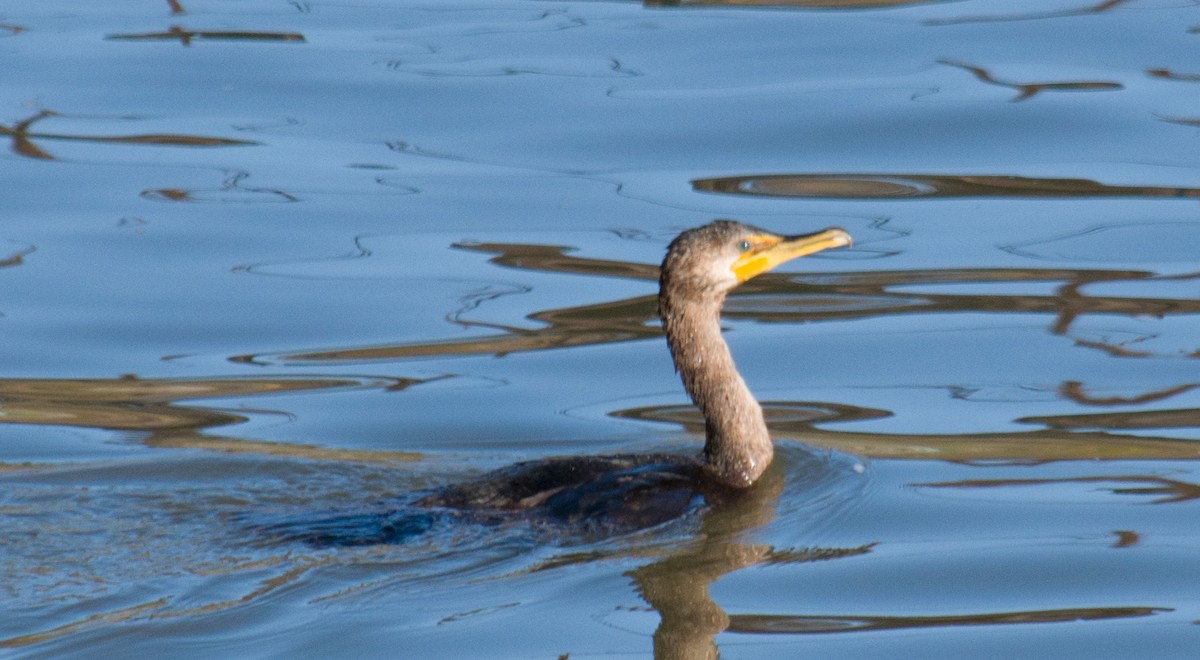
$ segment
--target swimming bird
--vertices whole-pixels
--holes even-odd
[[[717,507],[747,493],[771,463],[775,452],[761,408],[739,373],[721,333],[720,312],[727,294],[740,284],[794,258],[852,244],[850,235],[837,227],[799,236],[785,236],[733,221],[720,220],[682,232],[669,245],[660,270],[658,309],[670,351],[686,391],[704,415],[707,436],[701,455],[633,454],[564,457],[521,462],[401,503],[386,503],[383,509],[317,517],[289,517],[256,526],[275,537],[303,541],[315,546],[345,546],[399,543],[429,531],[445,519],[492,524],[518,519],[550,524],[545,529],[566,531],[572,537],[601,537],[647,528],[681,517],[700,506]]]
[[[661,267],[658,309],[667,343],[686,392],[705,416],[706,438],[702,455],[632,454],[554,458],[519,463],[443,489],[416,501],[417,506],[493,512],[525,512],[555,520],[626,529],[644,528],[680,515],[700,496],[709,502],[732,496],[754,484],[771,463],[775,450],[760,406],[740,374],[721,334],[720,311],[728,293],[740,284],[787,261],[828,249],[851,245],[851,236],[841,229],[831,228],[805,235],[786,236],[730,220],[719,220],[682,232],[669,245]]]

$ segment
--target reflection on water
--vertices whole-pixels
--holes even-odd
[[[1131,0],[1105,0],[1093,5],[1085,5],[1072,8],[1023,13],[1014,13],[987,15],[964,15],[924,21],[928,25],[950,25],[968,23],[992,23],[1012,21],[1029,21],[1082,16],[1103,13],[1129,3]]]
[[[1200,299],[1091,296],[1081,292],[1083,287],[1104,283],[1200,280],[1200,273],[1181,276],[1162,276],[1146,271],[1038,269],[924,270],[847,272],[811,278],[796,274],[768,273],[738,288],[725,308],[726,318],[764,322],[799,322],[947,312],[1040,313],[1053,315],[1052,333],[1068,335],[1072,324],[1088,314],[1161,317],[1200,314]],[[460,341],[343,348],[279,356],[247,355],[230,357],[234,362],[353,362],[421,356],[489,354],[506,355],[514,352],[621,342],[659,336],[655,296],[642,296],[592,305],[541,311],[526,316],[543,327],[532,329],[457,320],[462,325],[500,331],[491,336]],[[564,247],[509,244],[462,244],[460,248],[498,254],[490,262],[524,270],[658,280],[656,265],[572,257]],[[923,293],[919,296],[894,291],[932,285],[981,284],[990,283],[1045,282],[1057,284],[1055,295],[992,295]],[[1104,342],[1079,341],[1079,345],[1110,350]],[[1010,247],[1015,252],[1028,246]]]
[[[1079,381],[1065,381],[1059,388],[1060,395],[1082,405],[1089,406],[1123,406],[1150,403],[1168,399],[1200,387],[1200,383],[1189,383],[1140,394],[1130,397],[1122,397],[1118,396],[1102,397],[1094,396],[1087,393],[1085,385]]]
[[[1195,509],[1200,499],[1200,396],[1197,287],[1196,22],[1190,3],[1117,0],[698,0],[579,3],[447,0],[419,5],[381,1],[75,3],[47,0],[8,6],[0,19],[6,66],[1,115],[0,344],[0,649],[42,657],[105,655],[391,657],[643,657],[998,658],[1194,657],[1198,639]],[[790,231],[837,224],[855,235],[856,249],[792,264],[737,291],[722,316],[735,355],[779,440],[779,462],[745,499],[630,534],[596,540],[529,520],[441,520],[400,543],[318,548],[258,534],[266,523],[373,514],[504,464],[559,454],[697,451],[704,424],[681,390],[661,338],[653,294],[663,247],[681,229],[719,216]]]
[[[773,434],[779,437],[803,438],[806,444],[877,458],[966,461],[1010,460],[1035,462],[1057,460],[1104,459],[1200,459],[1200,447],[1194,442],[1111,432],[1121,428],[1132,430],[1197,426],[1200,422],[1191,411],[1152,411],[1092,416],[1064,416],[1019,419],[1015,421],[1049,427],[1022,432],[927,435],[923,434],[867,433],[826,428],[824,424],[888,417],[890,412],[819,402],[791,402],[763,401],[762,406]],[[673,406],[616,410],[612,415],[623,418],[679,423],[694,433],[703,434],[704,420],[695,409]],[[1074,423],[1081,417],[1092,424]],[[1111,426],[1103,423],[1110,420],[1119,422]]]
[[[1114,186],[1084,179],[1035,178],[1015,176],[894,174],[863,174],[791,174],[753,175],[694,180],[693,187],[698,191],[731,194],[797,198],[879,199],[981,197],[1080,198],[1100,197],[1169,198],[1200,198],[1200,188],[1163,188],[1151,186]]]
[[[240,41],[262,41],[305,42],[303,34],[238,31],[218,31],[210,30],[204,31],[188,30],[178,26],[171,26],[167,31],[153,33],[119,34],[108,35],[106,39],[117,41],[159,41],[178,40],[183,46],[190,46],[194,40],[202,39]]]
[[[218,188],[193,190],[177,188],[163,188],[143,190],[140,196],[149,200],[171,202],[236,203],[275,203],[300,201],[296,196],[279,189],[245,185],[243,181],[250,176],[247,171],[229,172]]]
[[[691,6],[766,7],[787,7],[821,9],[861,9],[900,6],[940,2],[953,2],[958,0],[643,0],[646,6]]]
[[[54,156],[34,142],[41,140],[95,143],[140,144],[166,146],[199,147],[209,147],[253,145],[258,143],[244,140],[186,135],[156,134],[143,134],[119,136],[96,136],[35,132],[29,131],[32,125],[47,118],[64,117],[70,119],[70,117],[52,110],[44,109],[29,117],[10,126],[0,125],[0,136],[9,136],[11,140],[10,148],[13,153],[29,158],[48,160],[54,160]]]
[[[984,68],[966,63],[943,59],[940,63],[970,72],[980,81],[988,84],[1011,88],[1018,92],[1012,101],[1017,102],[1029,99],[1044,91],[1094,91],[1117,90],[1123,89],[1123,84],[1107,81],[1080,81],[1029,83],[1017,83],[1004,81],[997,78]]]
[[[1194,73],[1186,73],[1176,72],[1169,69],[1161,68],[1149,68],[1146,73],[1152,77],[1162,79],[1189,82],[1200,82],[1200,74]]]
[[[288,443],[275,443],[206,435],[207,430],[247,422],[248,415],[287,414],[282,412],[242,409],[231,411],[192,405],[179,405],[179,401],[233,397],[264,396],[332,388],[383,387],[396,391],[428,380],[394,379],[383,383],[351,379],[316,379],[294,378],[264,379],[144,379],[128,376],[109,380],[87,379],[54,380],[0,379],[0,424],[64,426],[144,433],[143,444],[150,446],[304,458],[322,460],[416,460],[418,456],[406,452],[341,450]]]
[[[995,612],[948,616],[850,616],[828,615],[799,616],[743,615],[733,618],[729,630],[733,632],[760,634],[801,634],[862,632],[895,629],[1016,624],[1047,623],[1085,621],[1151,616],[1157,613],[1174,611],[1168,608],[1138,607],[1102,607],[1041,611]]]
[[[25,257],[33,253],[36,249],[31,246],[26,247],[15,250],[0,258],[0,268],[11,267],[22,265],[25,261]],[[5,252],[0,252],[1,255]]]
[[[1153,353],[1128,349],[1116,343],[1125,339],[1088,339],[1072,329],[1091,316],[1139,318],[1200,315],[1200,300],[1185,298],[1124,297],[1089,295],[1083,289],[1101,284],[1195,281],[1200,275],[1162,276],[1147,271],[1034,269],[961,270],[845,272],[811,277],[801,274],[768,273],[735,290],[724,310],[727,319],[765,323],[797,323],[967,312],[1003,315],[1035,313],[1052,316],[1046,331],[1056,336],[1074,337],[1074,346],[1121,357],[1153,357]],[[804,438],[808,444],[880,458],[937,458],[956,461],[1007,460],[1032,462],[1075,459],[1186,459],[1200,457],[1200,445],[1154,434],[1155,429],[1200,428],[1196,409],[1135,411],[1090,415],[1020,416],[1012,421],[1041,428],[1001,433],[939,434],[866,433],[858,430],[841,431],[825,424],[884,418],[893,413],[834,402],[763,402],[772,431],[780,436]],[[467,340],[348,348],[276,356],[235,356],[232,361],[252,363],[361,363],[400,358],[489,354],[502,357],[517,352],[609,344],[654,338],[660,334],[654,296],[639,297],[578,307],[539,311],[526,317],[542,326],[532,329],[457,320],[466,327],[483,327],[497,334]],[[657,268],[653,265],[573,256],[563,246],[460,244],[458,248],[495,254],[488,262],[519,270],[657,280]],[[693,434],[703,435],[703,420],[693,408],[668,405],[612,411],[616,417],[681,424]],[[953,287],[1022,282],[1052,283],[1052,295],[957,293],[931,293]],[[1164,401],[1193,391],[1195,383],[1182,383],[1127,397],[1107,397],[1108,405],[1133,405]],[[1055,388],[1063,398],[1093,406],[1104,401],[1086,395],[1087,383],[1071,379]],[[1198,349],[1187,353],[1171,352],[1174,357],[1197,357]]]
[[[1149,500],[1151,504],[1179,503],[1200,500],[1200,484],[1193,483],[1151,475],[1119,475],[1117,476],[1102,476],[1031,479],[964,480],[953,482],[918,484],[922,487],[937,488],[991,488],[1017,486],[1043,486],[1069,484],[1152,484],[1140,487],[1118,487],[1105,489],[1110,493],[1118,495],[1159,495],[1159,499]],[[1133,543],[1127,537],[1122,544],[1122,548]]]
[[[630,573],[639,593],[661,617],[652,639],[655,658],[688,659],[717,658],[720,654],[714,637],[725,631],[740,632],[737,621],[754,615],[729,616],[712,598],[709,586],[726,575],[755,565],[779,563],[797,564],[858,556],[870,552],[873,543],[847,548],[818,548],[784,549],[744,541],[747,532],[770,523],[777,515],[778,500],[786,482],[781,470],[773,466],[747,495],[725,507],[706,513],[693,543],[668,557],[637,568]],[[820,484],[823,476],[817,462],[809,460],[808,465],[793,466],[793,479],[807,481],[806,490]]]

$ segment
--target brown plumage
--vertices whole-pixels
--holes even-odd
[[[753,484],[772,461],[773,447],[761,408],[739,374],[720,330],[720,311],[727,294],[740,283],[795,257],[850,244],[850,236],[838,228],[802,236],[786,237],[733,221],[720,220],[681,233],[670,245],[662,265],[658,303],[669,348],[687,392],[706,419],[706,441],[701,459],[668,455],[625,455],[558,458],[520,463],[444,489],[417,502],[421,505],[496,511],[535,511],[557,519],[621,524],[622,519],[632,517],[639,528],[680,514],[697,493],[711,499],[714,493],[736,492]]]
[[[775,252],[778,261],[747,265],[750,270],[737,272],[737,264],[797,245],[795,256],[850,243],[850,237],[838,228],[807,236],[788,238],[736,222],[721,220],[682,233],[670,244],[660,272],[659,310],[670,350],[685,388],[706,419],[706,440],[703,456],[704,465],[722,482],[738,488],[749,487],[773,460],[773,446],[759,404],[736,369],[728,347],[721,336],[720,311],[727,294],[741,282],[793,257],[787,253]]]

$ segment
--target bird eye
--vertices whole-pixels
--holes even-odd
[[[747,252],[751,249],[752,245],[749,240],[741,240],[738,244],[739,250],[743,252]]]

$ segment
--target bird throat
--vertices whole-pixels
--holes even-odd
[[[705,464],[709,471],[722,482],[733,487],[744,488],[752,485],[769,465],[773,456],[773,447],[760,406],[738,372],[727,344],[721,336],[720,311],[725,295],[692,298],[672,296],[668,289],[659,298],[660,313],[676,368],[690,397],[703,413],[706,423]],[[673,303],[671,299],[687,301],[683,304]]]

